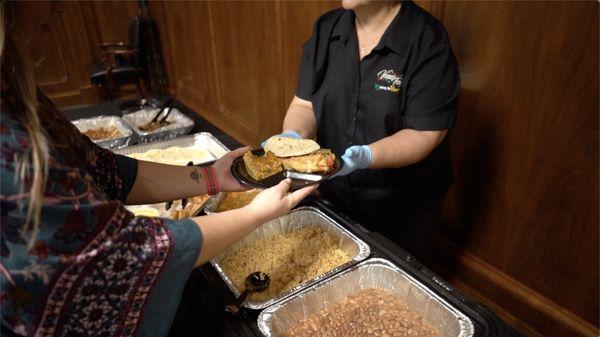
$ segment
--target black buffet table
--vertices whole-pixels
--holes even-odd
[[[262,336],[255,321],[260,311],[252,310],[243,311],[236,317],[224,312],[224,306],[234,301],[234,296],[212,266],[208,263],[193,271],[183,292],[181,302],[172,326],[170,336],[207,336],[216,337],[223,336],[232,337],[237,336],[246,337]],[[389,260],[412,275],[468,316],[475,326],[475,336],[523,336],[503,322],[488,308],[462,295],[450,285],[381,234],[369,231],[336,210],[335,206],[320,198],[311,196],[300,204],[317,207],[331,217],[336,220],[368,244],[371,248],[371,257],[380,257]],[[182,104],[177,102],[174,106],[195,121],[195,126],[191,133],[209,132],[230,149],[235,149],[243,144],[226,134]],[[122,115],[118,102],[62,111],[69,120],[103,115]]]

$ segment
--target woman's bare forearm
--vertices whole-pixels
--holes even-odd
[[[224,249],[248,234],[254,229],[269,220],[285,214],[309,194],[316,190],[316,185],[310,186],[288,193],[292,180],[286,179],[277,185],[264,191],[257,195],[251,203],[243,208],[210,215],[203,217],[194,218],[202,233],[202,247],[196,264],[200,265],[205,262]]]
[[[435,131],[419,131],[411,129],[405,129],[369,145],[372,153],[372,161],[369,168],[396,168],[411,165],[419,162],[425,158],[439,145],[446,135],[447,130]]]
[[[267,221],[267,219],[258,217],[245,208],[242,208],[195,218],[193,219],[199,227],[202,234],[202,245],[200,253],[196,262],[196,266],[200,266],[208,261],[218,253],[244,237],[260,225]]]
[[[287,110],[283,125],[283,131],[294,131],[300,134],[304,138],[316,138],[316,120],[312,106],[310,101],[303,100],[295,96]]]
[[[128,195],[126,201],[127,204],[149,204],[185,198],[205,194],[206,189],[203,170],[201,168],[192,166],[180,166],[161,164],[144,161],[138,161],[138,167],[137,176],[132,189]]]

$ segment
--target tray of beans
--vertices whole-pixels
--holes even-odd
[[[127,146],[132,142],[133,132],[131,128],[119,117],[115,116],[99,116],[91,118],[79,119],[71,122],[77,127],[77,129],[90,138],[94,142],[100,146],[110,149],[114,149]]]
[[[471,337],[474,333],[474,323],[464,314],[410,275],[387,260],[379,258],[371,258],[333,276],[263,310],[258,317],[258,327],[265,336],[296,337],[342,336],[349,337],[359,336],[418,337]]]
[[[239,297],[245,288],[245,279],[251,274],[258,271],[267,274],[270,280],[269,285],[265,290],[251,294],[243,305],[250,309],[263,309],[334,274],[367,258],[370,254],[370,247],[356,236],[315,207],[305,206],[296,209],[286,215],[267,222],[214,258],[211,263],[234,294]]]

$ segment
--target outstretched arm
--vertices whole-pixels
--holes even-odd
[[[212,180],[217,182],[218,191],[238,191],[246,189],[242,185],[233,178],[229,172],[232,161],[250,149],[246,147],[229,152],[210,167],[205,168],[193,166],[179,166],[162,164],[144,161],[138,161],[138,165],[137,176],[133,186],[126,199],[126,204],[149,204],[191,197],[204,194],[208,192],[206,183],[211,181],[211,174],[217,179]]]
[[[372,160],[368,168],[396,168],[411,165],[419,162],[428,156],[443,140],[448,130],[434,131],[419,131],[411,129],[404,129],[369,145],[372,153]]]
[[[192,219],[198,224],[202,233],[202,247],[196,263],[197,267],[198,266],[208,261],[215,255],[224,249],[245,236],[253,230],[264,223],[272,219],[286,214],[300,201],[316,189],[317,185],[310,186],[287,194],[291,182],[288,178],[277,185],[258,194],[250,204],[242,208]]]
[[[316,120],[311,102],[294,96],[294,97],[286,113],[283,125],[283,131],[293,131],[298,133],[303,138],[315,138],[317,129]]]

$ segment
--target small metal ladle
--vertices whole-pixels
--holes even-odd
[[[242,293],[235,301],[234,303],[226,306],[225,311],[232,314],[237,314],[248,296],[255,292],[259,292],[263,291],[269,287],[270,281],[270,277],[265,273],[258,271],[252,273],[246,277],[245,281],[245,285],[246,289]]]

